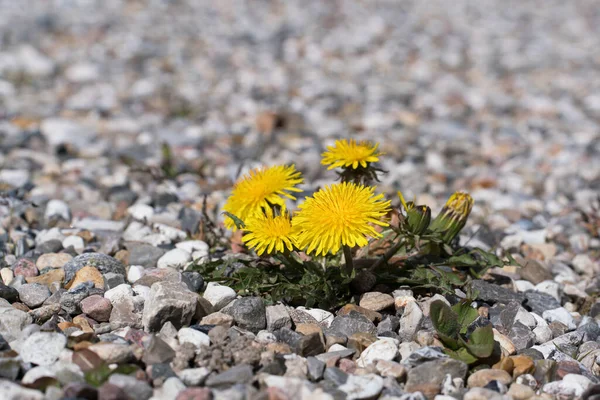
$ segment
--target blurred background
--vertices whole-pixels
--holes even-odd
[[[217,210],[239,172],[260,164],[293,163],[305,174],[307,191],[336,178],[319,165],[320,153],[338,137],[377,141],[386,154],[380,166],[390,172],[381,179],[380,190],[392,193],[400,189],[437,209],[452,190],[469,190],[477,202],[473,215],[504,231],[510,225],[531,233],[533,242],[564,233],[560,219],[578,207],[588,208],[600,189],[600,9],[596,0],[460,1],[240,0],[130,0],[0,0],[0,144],[2,148],[0,181],[11,187],[33,181],[33,195],[82,201],[110,201],[111,189],[126,186],[135,193],[162,185],[180,201],[194,203],[200,195],[208,195],[210,206]],[[104,190],[95,197],[71,184],[91,181]],[[39,153],[23,154],[22,147]],[[144,179],[138,171],[151,171]]]

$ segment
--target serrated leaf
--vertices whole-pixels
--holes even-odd
[[[470,336],[466,344],[469,352],[479,358],[484,358],[489,357],[492,353],[494,349],[494,338],[492,326],[491,324],[481,327],[476,328]]]
[[[460,327],[460,333],[462,334],[466,333],[468,327],[479,315],[477,311],[465,302],[460,302],[451,307],[451,308],[456,314],[458,318],[458,323]]]
[[[223,211],[222,214],[232,219],[237,229],[241,229],[245,228],[245,223],[240,219],[236,216],[226,211]]]
[[[457,316],[447,304],[440,300],[435,300],[430,307],[430,315],[434,328],[441,334],[450,338],[455,339],[458,337],[459,329],[460,327],[458,323]]]

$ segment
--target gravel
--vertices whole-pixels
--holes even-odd
[[[519,398],[574,398],[598,386],[598,375],[600,238],[591,216],[600,188],[600,82],[597,78],[600,17],[592,1],[456,2],[449,8],[443,1],[361,2],[243,2],[148,1],[112,1],[0,3],[0,278],[0,391],[7,399],[78,398],[255,398],[442,399]],[[378,190],[394,197],[397,189],[438,211],[451,191],[467,190],[476,201],[469,222],[458,239],[460,244],[514,256],[518,265],[493,269],[471,284],[481,320],[491,320],[504,362],[468,375],[468,367],[442,353],[428,313],[434,298],[455,305],[458,297],[413,292],[405,287],[370,287],[352,303],[329,310],[277,304],[208,280],[189,268],[195,263],[224,261],[226,274],[241,266],[230,262],[240,238],[234,236],[211,237],[210,223],[222,224],[221,208],[238,175],[259,164],[294,164],[306,177],[302,189],[309,193],[336,178],[319,165],[319,154],[338,137],[377,140],[385,153]],[[137,365],[132,373],[120,369],[98,387],[84,384],[83,360]],[[173,157],[165,161],[166,145]]]

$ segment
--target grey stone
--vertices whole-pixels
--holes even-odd
[[[125,276],[126,272],[124,265],[116,259],[105,254],[99,253],[85,253],[75,257],[63,266],[65,273],[64,283],[68,283],[73,279],[77,271],[86,266],[91,266],[97,268],[102,274],[111,273],[116,273]]]
[[[472,287],[475,293],[477,293],[477,299],[490,304],[498,303],[507,304],[512,301],[516,301],[520,304],[525,300],[525,296],[523,294],[515,292],[498,285],[489,283],[482,280],[474,280],[472,283]]]
[[[375,325],[364,315],[352,310],[349,314],[336,316],[330,326],[325,332],[328,335],[340,337],[349,337],[356,333],[360,332],[375,335],[377,332]]]
[[[336,385],[341,385],[347,382],[348,378],[348,374],[336,367],[327,367],[323,375],[324,379],[332,382]]]
[[[535,344],[536,336],[529,328],[517,321],[512,327],[508,336],[518,352],[523,350],[529,348]]]
[[[577,329],[577,331],[582,332],[584,333],[584,337],[583,340],[586,341],[596,341],[600,335],[600,328],[596,322],[592,321],[588,322],[588,323],[580,325]]]
[[[253,368],[249,365],[241,364],[233,367],[219,374],[209,376],[205,382],[205,386],[216,388],[224,388],[239,384],[246,384],[251,382],[253,378]]]
[[[60,305],[64,311],[71,315],[79,314],[81,313],[80,304],[81,306],[81,301],[90,295],[90,292],[94,285],[92,281],[88,281],[80,284],[73,288],[63,293],[60,298]]]
[[[530,309],[535,313],[542,316],[544,311],[555,309],[561,306],[559,302],[552,296],[545,293],[535,291],[531,290],[524,293],[526,298],[525,307]]]
[[[23,311],[15,309],[9,306],[10,307],[0,307],[0,333],[6,341],[11,342],[21,337],[21,334],[24,327],[32,323],[32,317]]]
[[[325,362],[318,359],[313,356],[309,356],[306,360],[307,360],[307,368],[308,378],[312,381],[319,381],[323,376],[326,365]]]
[[[158,282],[151,286],[147,301],[145,301],[143,313],[143,321],[144,329],[151,332],[156,332],[160,330],[165,322],[170,321],[177,328],[181,328],[182,326],[189,325],[195,313],[198,300],[198,295],[188,290],[185,284],[178,282]]]
[[[448,374],[453,378],[460,378],[464,380],[468,370],[468,366],[464,362],[449,358],[435,360],[426,362],[416,366],[408,371],[405,390],[409,392],[421,391],[428,397],[437,394],[441,388],[442,383]]]
[[[244,297],[234,301],[230,306],[223,310],[223,312],[232,316],[236,324],[240,327],[256,333],[266,327],[266,321],[265,306],[263,300],[259,297]]]
[[[117,373],[110,376],[108,382],[120,388],[132,398],[146,400],[152,397],[153,392],[152,388],[149,384],[130,375],[126,375]]]
[[[266,313],[266,324],[267,330],[272,332],[284,327],[288,328],[292,328],[292,321],[290,316],[285,306],[281,304],[276,305],[267,306],[265,311]]]
[[[41,284],[35,283],[21,285],[18,289],[19,295],[20,300],[30,308],[34,308],[39,306],[44,303],[47,298],[51,296],[51,293],[47,286]]]

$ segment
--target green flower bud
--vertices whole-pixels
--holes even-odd
[[[430,228],[431,231],[441,233],[442,240],[447,243],[452,241],[459,233],[465,225],[470,214],[474,202],[472,198],[469,194],[461,192],[456,192],[450,197],[441,211],[431,223]]]
[[[407,205],[407,211],[406,224],[410,232],[416,235],[419,235],[425,232],[429,226],[431,219],[431,210],[428,206],[424,205],[420,205],[416,206],[410,201]]]

